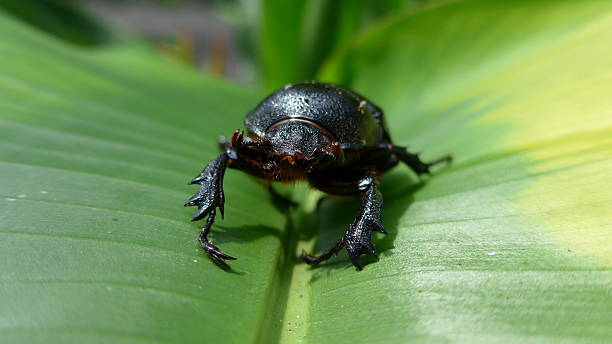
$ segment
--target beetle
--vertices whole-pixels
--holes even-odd
[[[363,269],[359,255],[366,254],[377,257],[371,237],[374,230],[386,234],[381,217],[383,201],[378,185],[381,174],[401,162],[408,166],[419,175],[430,173],[431,166],[451,160],[450,154],[430,162],[423,162],[418,155],[408,151],[406,147],[393,144],[386,127],[382,110],[364,97],[352,90],[333,84],[312,81],[288,85],[275,91],[248,113],[244,121],[245,131],[236,130],[229,141],[221,140],[222,153],[206,165],[202,172],[188,184],[200,184],[199,191],[186,202],[184,206],[198,206],[197,212],[191,221],[207,218],[199,236],[199,243],[213,261],[226,269],[230,268],[225,260],[235,260],[212,243],[208,238],[218,210],[223,218],[225,198],[223,190],[223,178],[227,167],[240,170],[268,182],[291,182],[304,179],[313,187],[331,195],[359,195],[360,203],[355,219],[338,242],[326,252],[318,256],[302,252],[300,259],[310,265],[319,264],[345,248],[352,263],[359,270]]]

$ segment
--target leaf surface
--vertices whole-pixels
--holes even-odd
[[[307,337],[317,343],[358,341],[372,343],[441,342],[606,342],[611,336],[612,199],[609,186],[612,173],[612,49],[612,8],[606,2],[503,2],[472,1],[455,3],[386,21],[335,56],[327,65],[320,78],[350,85],[386,109],[392,137],[401,144],[409,144],[427,160],[450,152],[456,158],[453,166],[439,170],[424,183],[410,185],[411,175],[400,168],[381,181],[385,198],[384,220],[391,235],[375,241],[382,258],[357,275],[346,265],[346,258],[317,270],[313,276]],[[319,227],[342,232],[343,224],[349,223],[351,204],[330,200],[319,217]],[[336,214],[346,212],[341,222]]]
[[[166,342],[253,342],[258,337],[266,309],[272,301],[277,266],[287,218],[272,206],[264,189],[249,177],[231,170],[226,175],[226,220],[219,220],[212,240],[228,253],[237,257],[233,273],[225,273],[209,261],[197,244],[198,225],[189,221],[194,208],[183,208],[184,201],[198,189],[187,184],[218,152],[216,139],[219,134],[229,135],[240,126],[244,114],[260,97],[259,92],[208,79],[139,47],[117,47],[112,49],[82,50],[63,44],[2,16],[0,20],[0,154],[0,338],[8,343]]]

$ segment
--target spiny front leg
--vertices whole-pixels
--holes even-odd
[[[224,152],[206,166],[199,176],[190,181],[189,184],[199,184],[200,188],[198,192],[185,203],[185,206],[197,206],[198,210],[191,221],[196,221],[208,216],[206,223],[202,229],[200,234],[199,241],[202,247],[213,261],[226,269],[230,269],[224,260],[233,260],[237,259],[226,254],[210,242],[208,235],[215,220],[216,210],[218,208],[223,218],[224,214],[224,204],[223,179],[229,158],[228,154]]]
[[[353,265],[359,270],[363,269],[359,257],[362,254],[367,254],[377,259],[377,255],[371,239],[372,232],[376,231],[387,234],[381,220],[383,201],[382,196],[377,187],[376,182],[376,178],[372,175],[368,175],[360,181],[358,186],[361,196],[361,203],[355,219],[343,236],[343,241]]]
[[[312,255],[302,252],[300,259],[310,265],[316,265],[330,258],[337,253],[345,246],[352,263],[358,270],[362,270],[362,265],[359,258],[360,254],[367,254],[375,258],[377,257],[376,252],[371,240],[372,232],[377,231],[386,234],[381,218],[383,201],[381,193],[378,190],[376,183],[376,178],[373,174],[369,174],[360,180],[357,186],[361,197],[361,203],[354,222],[350,225],[340,241],[329,250],[323,254],[319,256]]]

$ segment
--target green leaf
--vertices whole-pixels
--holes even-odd
[[[411,144],[426,160],[451,152],[456,162],[410,192],[408,173],[399,169],[382,180],[385,205],[384,220],[391,235],[376,242],[381,258],[358,275],[348,268],[344,259],[317,270],[311,284],[312,301],[309,310],[309,339],[315,343],[360,341],[372,343],[439,342],[606,342],[612,335],[612,271],[612,195],[610,191],[612,160],[612,7],[608,2],[591,1],[573,2],[502,2],[476,1],[456,3],[387,21],[338,54],[327,65],[321,79],[349,84],[386,109],[392,137],[402,144]],[[319,227],[340,233],[350,218],[350,208],[343,202],[329,201],[320,215]],[[348,214],[340,220],[336,214]]]
[[[82,11],[73,1],[55,0],[20,1],[0,0],[0,8],[28,23],[40,29],[72,43],[87,46],[101,45],[119,37],[113,37],[112,33],[104,28],[92,18]]]
[[[216,137],[240,127],[244,114],[262,96],[257,92],[211,80],[137,47],[122,47],[115,50],[79,51],[22,26],[6,17],[0,16],[0,195],[0,337],[5,343],[164,342],[252,342],[258,337],[268,305],[273,303],[277,268],[287,218],[272,206],[264,189],[245,174],[229,173],[226,177],[226,219],[219,222],[213,235],[216,245],[239,259],[233,264],[236,273],[226,273],[210,262],[197,243],[198,225],[189,221],[194,208],[184,208],[182,203],[198,189],[187,184],[217,152]]]

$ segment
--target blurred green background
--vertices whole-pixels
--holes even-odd
[[[348,43],[358,31],[390,13],[429,6],[439,1],[408,0],[357,1],[287,1],[193,0],[140,0],[132,1],[110,0],[83,0],[77,1],[42,0],[38,1],[0,1],[0,6],[9,13],[38,28],[74,44],[92,47],[116,43],[127,35],[138,36],[156,46],[160,51],[198,68],[209,74],[228,78],[243,83],[256,85],[263,84],[270,90],[292,81],[314,79],[324,60],[337,48]]]

